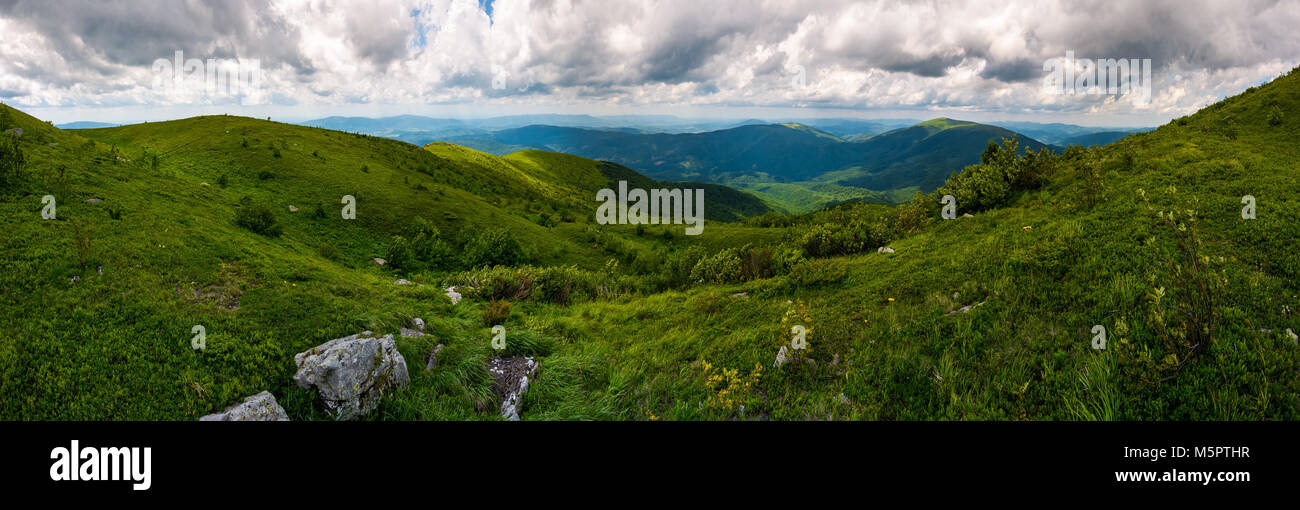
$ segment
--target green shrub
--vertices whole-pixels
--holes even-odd
[[[510,302],[502,300],[493,300],[486,305],[483,314],[483,325],[489,327],[499,325],[503,325],[510,315],[510,310],[511,306]]]
[[[906,236],[925,227],[932,219],[932,210],[931,199],[922,193],[916,192],[909,203],[898,206],[898,215],[895,225],[895,231],[898,236]]]
[[[700,283],[714,283],[719,284],[739,282],[744,279],[744,263],[737,248],[731,248],[720,251],[712,256],[701,259],[690,272],[690,280]]]
[[[1003,139],[1001,145],[989,141],[979,164],[968,166],[961,172],[953,176],[935,193],[939,196],[950,195],[956,198],[959,212],[970,212],[986,210],[1005,205],[1015,192],[1041,187],[1056,167],[1058,157],[1045,148],[1037,152],[1027,151],[1020,155],[1017,137]],[[1077,157],[1081,152],[1067,150],[1067,157]]]
[[[466,244],[462,256],[462,261],[465,267],[478,267],[488,265],[496,265],[513,266],[524,262],[526,258],[521,246],[511,232],[506,229],[496,229],[483,232]]]
[[[1276,105],[1272,107],[1268,116],[1268,124],[1271,126],[1278,126],[1282,124],[1284,119],[1282,110]]]
[[[742,249],[742,280],[748,280],[766,278],[773,276],[773,253],[771,249],[766,247]]]
[[[386,249],[384,257],[387,267],[394,269],[412,271],[416,270],[420,264],[418,260],[415,256],[410,241],[401,236],[394,236]]]
[[[17,137],[9,134],[0,134],[0,189],[15,185],[21,178],[26,161]]]
[[[263,203],[252,203],[240,207],[236,214],[236,223],[256,233],[271,237],[278,237],[282,232],[282,227],[270,207]]]

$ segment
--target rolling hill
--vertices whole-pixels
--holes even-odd
[[[0,210],[0,419],[193,419],[269,390],[294,420],[330,419],[293,378],[295,352],[365,330],[395,334],[415,316],[428,322],[428,335],[395,340],[411,369],[410,386],[392,393],[367,420],[498,420],[500,400],[487,369],[495,353],[485,318],[505,305],[511,353],[535,356],[539,368],[520,404],[524,420],[1300,420],[1300,255],[1300,203],[1293,194],[1300,186],[1300,69],[1165,125],[1099,148],[1074,147],[1044,158],[996,148],[932,192],[900,205],[845,203],[798,215],[767,213],[736,223],[711,224],[701,236],[684,236],[674,228],[595,225],[585,194],[632,170],[545,151],[497,156],[449,144],[415,147],[396,141],[236,117],[207,117],[87,131],[66,132],[7,107],[0,107],[0,129],[6,163],[20,150],[25,165],[3,167]],[[900,154],[963,132],[965,123],[938,121],[889,135]],[[371,260],[431,235],[419,217],[437,225],[447,243],[416,246],[425,268],[380,266]],[[808,350],[777,361],[794,323],[806,326]],[[240,220],[259,204],[268,206],[279,233]],[[339,218],[338,196],[357,197],[357,220]],[[941,217],[943,193],[959,197],[955,219]],[[194,325],[207,327],[206,350],[190,347]],[[57,219],[41,218],[46,194],[58,199]],[[454,284],[466,297],[454,304],[442,290]],[[1242,216],[1247,195],[1258,203],[1257,216]],[[824,136],[800,131],[794,139],[811,144]]]
[[[564,152],[617,162],[651,176],[677,180],[687,179],[721,183],[745,188],[788,210],[807,211],[837,200],[856,199],[903,201],[915,190],[933,191],[951,174],[976,161],[989,142],[1018,135],[1000,127],[940,118],[852,142],[806,125],[793,123],[745,126],[703,133],[681,134],[643,134],[538,125],[498,131],[488,135],[474,135],[452,138],[451,142],[495,153],[507,153],[527,148]],[[1023,148],[1036,150],[1045,146],[1021,136]]]

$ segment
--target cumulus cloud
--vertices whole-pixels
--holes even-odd
[[[1300,40],[1290,34],[1300,22],[1300,3],[1281,1],[1154,0],[1142,3],[1093,0],[1006,1],[672,0],[271,0],[188,0],[0,0],[0,97],[13,104],[38,107],[149,106],[237,102],[237,98],[159,92],[152,63],[182,50],[187,59],[258,59],[268,99],[279,104],[331,105],[355,103],[399,105],[460,104],[553,105],[557,112],[572,104],[761,106],[855,109],[948,109],[993,112],[1141,112],[1166,117],[1177,116],[1293,67]],[[1052,94],[1041,86],[1044,60],[1064,56],[1068,50],[1083,58],[1151,59],[1154,80],[1151,101],[1141,106],[1110,96]]]

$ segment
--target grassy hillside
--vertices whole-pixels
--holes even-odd
[[[322,419],[308,392],[292,385],[293,353],[364,328],[388,334],[415,316],[429,321],[431,336],[397,341],[411,368],[412,385],[385,401],[372,419],[499,419],[485,366],[492,353],[483,314],[490,300],[509,301],[510,352],[536,355],[541,367],[523,400],[523,419],[693,420],[698,419],[1294,420],[1300,417],[1300,293],[1299,214],[1300,72],[1295,72],[1159,128],[1100,148],[1028,154],[1012,144],[994,148],[934,192],[898,206],[851,202],[796,216],[767,213],[734,224],[709,224],[703,236],[685,237],[679,229],[595,226],[577,198],[620,169],[566,156],[526,151],[503,158],[444,144],[422,150],[396,142],[233,117],[216,117],[68,133],[6,108],[7,123],[23,127],[24,174],[0,194],[3,307],[0,354],[0,419],[193,419],[263,390],[271,391],[294,419]],[[234,219],[253,203],[268,203],[284,229],[278,237],[254,233]],[[393,246],[395,234],[417,245],[417,263],[400,270],[370,263]],[[805,326],[809,348],[778,368],[772,362],[795,324]],[[508,246],[478,233],[504,227],[528,255],[497,265]],[[357,220],[338,218],[338,195],[358,196]],[[40,197],[59,196],[58,220],[42,220]],[[474,287],[453,307],[440,290],[453,284]],[[208,328],[206,351],[189,348],[192,325]],[[940,220],[943,194],[958,197],[957,219]],[[1258,200],[1257,219],[1242,219],[1242,196]],[[421,363],[438,342],[446,345],[432,371]],[[1107,331],[1106,349],[1093,349],[1096,325]],[[573,220],[550,225],[538,214],[566,215]],[[432,238],[415,217],[427,219],[443,236]],[[328,209],[321,219],[310,215],[317,200]],[[916,140],[965,129],[956,125]]]

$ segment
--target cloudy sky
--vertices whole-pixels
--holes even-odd
[[[0,100],[57,123],[77,120],[138,121],[223,112],[293,121],[335,114],[375,116],[408,113],[442,116],[483,116],[520,113],[673,114],[685,116],[786,118],[844,116],[1059,121],[1096,125],[1156,125],[1294,68],[1300,49],[1300,2],[1294,0],[1006,1],[669,0],[0,0]],[[1044,86],[1046,60],[1064,57],[1069,50],[1080,58],[1151,59],[1150,101],[1140,105],[1129,96],[1055,93]],[[191,74],[170,80],[177,51],[187,60],[257,63],[260,82],[210,91]]]

